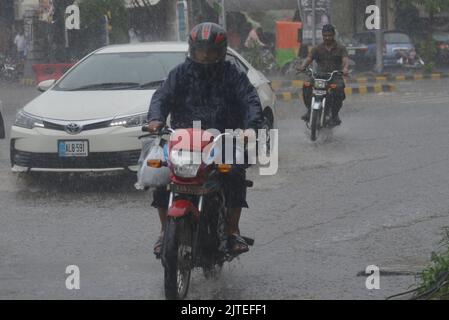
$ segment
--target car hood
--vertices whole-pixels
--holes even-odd
[[[71,120],[76,121],[112,118],[117,116],[128,115],[147,112],[150,104],[150,101],[155,90],[117,90],[85,91],[65,91],[49,90],[33,100],[24,107],[24,111],[32,115],[40,117],[58,120]]]

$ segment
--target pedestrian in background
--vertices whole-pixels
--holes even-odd
[[[19,29],[19,30],[16,36],[15,35],[14,43],[16,46],[17,61],[18,60],[20,62],[25,60],[27,53],[27,46],[26,39],[25,37],[22,29]]]
[[[251,48],[256,46],[260,47],[264,47],[267,45],[261,41],[260,38],[262,35],[263,31],[261,27],[253,27],[249,33],[247,38],[245,42],[245,47],[247,48]]]

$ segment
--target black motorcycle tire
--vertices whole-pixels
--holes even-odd
[[[176,219],[169,217],[167,223],[164,234],[162,257],[162,261],[164,268],[164,282],[165,296],[167,300],[183,300],[187,295],[190,283],[191,269],[191,261],[187,261],[182,256],[180,248],[184,245],[189,245],[192,249],[193,243],[193,230],[190,226],[189,216]]]
[[[5,81],[10,83],[14,81],[15,77],[13,73],[10,71],[4,71],[3,78]]]
[[[318,126],[320,119],[320,112],[317,110],[312,109],[311,112],[311,135],[311,141],[316,141],[318,133]]]

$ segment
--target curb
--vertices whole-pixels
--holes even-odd
[[[345,95],[354,95],[358,94],[363,95],[369,93],[373,93],[392,92],[396,91],[396,86],[389,84],[378,84],[371,86],[349,87],[345,87]],[[295,100],[302,99],[302,93],[297,92],[282,91],[284,92],[277,92],[276,95],[277,100],[282,101],[290,101]]]
[[[434,73],[430,74],[426,74],[404,75],[390,75],[370,77],[361,77],[353,79],[346,81],[346,83],[351,83],[358,84],[362,85],[368,82],[388,82],[411,81],[416,81],[420,80],[429,79],[436,80],[444,78],[449,78],[449,73]],[[271,82],[274,90],[287,87],[302,88],[304,81],[302,80],[274,80]]]
[[[21,79],[20,83],[25,86],[35,86],[37,85],[35,80],[33,79]]]

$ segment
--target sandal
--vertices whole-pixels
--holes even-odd
[[[244,253],[249,251],[249,247],[248,244],[243,237],[236,233],[235,233],[230,236],[229,242],[230,244],[230,249],[231,253],[235,254],[239,254]]]
[[[163,239],[163,235],[161,232],[161,234],[158,238],[158,239],[154,245],[153,249],[153,253],[155,254],[157,259],[159,259],[161,255],[162,251]]]

